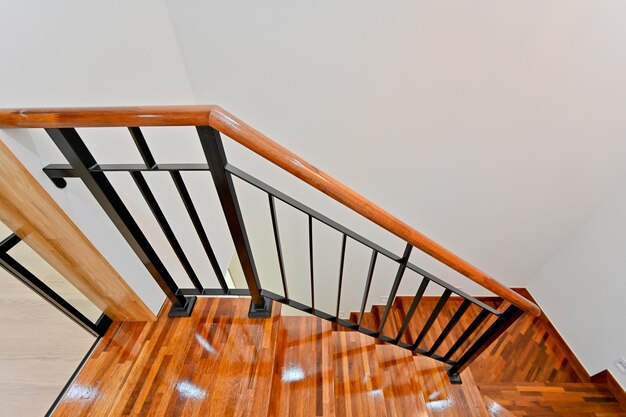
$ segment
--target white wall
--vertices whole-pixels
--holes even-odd
[[[118,105],[192,103],[193,99],[165,6],[161,1],[115,1],[103,3],[65,0],[58,2],[40,1],[4,2],[0,15],[0,107]],[[153,311],[157,312],[164,299],[163,293],[84,187],[75,180],[66,189],[60,190],[54,187],[40,169],[48,163],[63,163],[64,159],[41,130],[2,130],[0,137],[9,146]],[[127,134],[122,131],[116,140],[110,133],[90,130],[84,133],[98,157],[106,158],[122,152],[122,142],[131,142]],[[148,139],[162,142],[162,138]]]
[[[606,0],[488,2],[484,1],[401,0],[392,3],[367,0],[300,2],[273,0],[259,3],[243,2],[166,1],[197,102],[219,104],[508,285],[524,287],[626,175],[623,109],[626,99],[626,27],[623,23],[626,3]],[[328,214],[338,218],[401,254],[403,244],[351,217],[349,213],[255,160],[250,162],[243,151],[230,144],[227,152],[236,163]],[[421,256],[418,263],[472,293],[482,291],[447,269]],[[299,255],[306,263],[290,275],[306,287],[308,280],[307,258]],[[303,251],[302,242],[294,241],[292,250]],[[354,271],[354,279],[363,282],[363,271]],[[268,275],[276,277],[276,266],[268,265]],[[337,252],[337,242],[325,246]],[[357,256],[367,264],[368,253]],[[355,302],[361,299],[355,288]]]
[[[620,357],[626,357],[626,333],[624,323],[626,316],[626,304],[623,299],[626,291],[626,186],[623,186],[591,216],[570,240],[547,264],[530,283],[529,288],[533,295],[591,375],[608,368],[624,387],[626,387],[626,375],[620,373],[613,362]]]

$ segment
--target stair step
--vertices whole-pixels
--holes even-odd
[[[584,383],[492,383],[486,384],[480,383],[480,391],[494,400],[518,417],[532,416],[533,417],[626,417],[626,412],[603,384]]]
[[[417,378],[419,389],[427,408],[430,417],[490,417],[484,402],[470,370],[465,370],[462,374],[463,383],[458,385],[451,384],[446,372],[445,365],[427,357],[416,355],[413,359],[417,369]]]
[[[375,339],[356,332],[333,331],[333,357],[335,404],[335,412],[338,417],[367,416],[387,416],[381,375],[377,361]]]
[[[420,302],[419,306],[412,318],[402,338],[405,343],[413,344],[421,334],[423,329],[436,305],[439,301],[441,297],[424,297]],[[429,330],[425,334],[419,344],[420,349],[429,350],[433,345],[451,318],[463,302],[463,299],[459,297],[451,297],[447,302]],[[437,350],[436,353],[442,356],[447,352],[479,313],[482,310],[477,305],[471,305]],[[414,299],[412,296],[398,296],[397,301],[402,319],[404,319]],[[458,358],[467,347],[467,345],[457,351],[453,358],[454,359]],[[470,338],[470,342],[474,339]]]
[[[387,320],[383,329],[381,333],[386,336],[395,338],[402,324],[404,317],[401,310],[395,305],[392,305],[389,312]],[[372,312],[377,320],[377,326],[379,326],[383,316],[385,307],[384,305],[374,305],[372,308]]]
[[[490,417],[517,417],[517,416],[486,395],[483,395],[483,399],[489,413]]]
[[[415,366],[411,352],[391,345],[376,345],[376,355],[378,360],[378,364],[382,377],[385,405],[388,417],[429,417],[428,412],[423,398],[419,393],[419,386],[417,380],[417,370]]]
[[[332,326],[329,322],[312,317],[281,317],[281,333],[279,337],[277,349],[277,356],[272,383],[272,396],[269,417],[282,416],[335,416],[335,409],[332,346]]]

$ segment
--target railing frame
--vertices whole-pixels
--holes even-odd
[[[251,297],[250,317],[270,317],[273,300],[384,341],[449,364],[448,374],[453,382],[460,382],[459,374],[525,312],[539,316],[540,310],[535,304],[494,280],[489,276],[286,149],[217,106],[190,106],[175,108],[156,108],[78,109],[0,110],[0,127],[44,127],[71,165],[50,165],[43,170],[58,187],[66,186],[66,178],[77,177],[82,180],[167,296],[172,303],[171,317],[190,316],[197,295],[247,295]],[[249,174],[228,163],[220,132],[402,239],[406,244],[403,255],[399,256],[288,196]],[[210,171],[245,278],[248,289],[230,289],[226,284],[180,173],[182,171]],[[143,176],[143,171],[165,171],[170,173],[221,285],[219,289],[204,288],[193,270]],[[284,294],[280,295],[263,289],[255,263],[233,180],[235,177],[267,193]],[[276,199],[308,215],[308,228],[311,306],[289,298],[275,207]],[[110,171],[124,171],[131,174],[195,288],[179,288],[104,174]],[[341,258],[336,311],[334,315],[317,309],[315,303],[315,280],[313,268],[313,221],[322,222],[342,234]],[[139,126],[196,126],[207,164],[158,164],[150,152]],[[76,131],[75,127],[104,127],[127,126],[145,164],[98,165]],[[347,237],[371,249],[372,253],[357,323],[342,319],[339,315]],[[498,295],[511,304],[503,313],[492,308],[409,262],[409,257],[414,247],[432,256]],[[399,265],[378,329],[363,328],[362,323],[378,255],[385,256]],[[421,275],[422,281],[397,335],[391,337],[382,333],[406,268]],[[439,286],[445,291],[415,341],[410,344],[402,340],[430,282]],[[430,348],[422,349],[420,345],[453,294],[465,299]],[[436,351],[472,304],[481,307],[480,313],[448,352],[441,357]],[[457,361],[451,358],[462,345],[475,334],[489,315],[496,316],[495,321],[463,352]]]
[[[75,307],[42,281],[36,276],[25,266],[12,257],[8,252],[14,247],[20,243],[21,239],[15,234],[11,234],[0,242],[0,267],[9,273],[61,312],[94,336],[102,338],[112,323],[112,319],[104,313],[94,322],[88,318]]]

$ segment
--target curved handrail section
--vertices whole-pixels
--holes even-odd
[[[46,128],[156,126],[210,126],[315,188],[403,240],[436,259],[529,314],[536,316],[541,315],[541,310],[536,304],[502,284],[479,269],[356,192],[218,106],[212,105],[198,106],[118,107],[84,108],[0,109],[0,127],[11,128]]]

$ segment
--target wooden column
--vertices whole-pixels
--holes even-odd
[[[152,321],[157,318],[143,302],[37,181],[0,139],[0,220],[81,292],[85,296],[114,320],[133,321]]]

